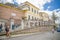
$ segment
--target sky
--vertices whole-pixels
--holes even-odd
[[[46,10],[47,9],[51,11],[55,10],[56,9],[60,9],[60,5],[58,4],[60,4],[60,0],[54,0],[49,3],[44,4],[44,9]]]
[[[48,14],[52,14],[50,13],[54,12],[58,14],[60,14],[60,7],[59,3],[60,5],[60,0],[14,0],[16,2],[19,4],[24,2],[27,1],[31,3],[39,8],[41,12],[47,12]],[[13,0],[7,0],[8,2],[12,2]]]

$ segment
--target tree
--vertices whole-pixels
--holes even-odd
[[[55,15],[54,11],[52,14],[52,18],[54,23],[54,28],[55,30],[56,26],[55,23],[56,25],[55,21],[59,18],[57,17],[59,16]]]
[[[7,2],[7,3],[4,4],[12,7],[18,7],[18,4],[15,4]]]

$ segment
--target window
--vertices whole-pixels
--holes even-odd
[[[37,20],[39,20],[38,17]]]
[[[37,9],[36,12],[37,14]]]
[[[38,10],[37,13],[38,15]]]
[[[28,9],[30,12],[30,7],[28,5]]]
[[[35,10],[36,15],[37,14],[37,10]]]
[[[33,13],[33,9],[32,7],[32,11]]]
[[[28,20],[30,20],[30,14],[28,17]]]
[[[33,17],[32,15],[32,19],[33,21]]]
[[[34,13],[36,13],[36,10],[34,10]]]
[[[36,16],[35,19],[36,21]]]

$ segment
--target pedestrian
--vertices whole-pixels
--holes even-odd
[[[53,27],[52,29],[52,33],[56,32],[55,31]]]
[[[6,36],[9,37],[10,35],[10,29],[9,31],[10,27],[6,25],[5,26]]]
[[[0,25],[0,33],[2,31],[2,27],[3,27],[1,23]]]

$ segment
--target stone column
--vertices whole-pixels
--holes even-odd
[[[28,28],[30,28],[30,21],[28,21]]]
[[[21,23],[21,28],[24,29],[24,20],[22,20]]]
[[[33,21],[34,24],[33,25],[35,28],[35,21]]]

